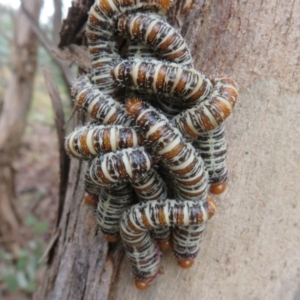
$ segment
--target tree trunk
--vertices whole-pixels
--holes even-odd
[[[225,74],[237,81],[240,88],[240,94],[235,112],[227,122],[228,166],[230,171],[227,191],[216,198],[218,212],[208,225],[202,241],[202,247],[194,266],[189,270],[180,269],[170,253],[165,253],[162,260],[164,272],[148,290],[141,292],[135,288],[128,263],[116,249],[109,249],[101,233],[96,234],[96,222],[92,209],[83,204],[83,174],[79,161],[72,160],[67,194],[55,244],[52,248],[46,274],[37,299],[187,299],[298,299],[300,292],[299,218],[300,208],[298,203],[300,174],[299,170],[300,156],[297,143],[300,135],[299,69],[300,59],[299,33],[300,19],[300,3],[296,1],[281,2],[276,0],[257,1],[251,0],[242,2],[233,0],[223,1],[216,0],[200,1],[177,1],[169,19],[180,28],[193,53],[196,68],[207,75]]]
[[[0,118],[0,235],[5,241],[8,237],[9,242],[8,246],[16,256],[20,240],[21,218],[15,193],[15,185],[13,164],[18,155],[20,140],[24,132],[26,121],[26,117],[31,103],[37,57],[37,42],[34,34],[21,8],[16,19],[14,42],[11,59],[13,68],[13,72],[4,100]],[[24,1],[24,5],[31,14],[36,22],[38,22],[42,4],[41,0]]]

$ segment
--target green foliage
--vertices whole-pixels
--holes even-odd
[[[16,261],[13,257],[9,252],[4,251],[0,251],[0,264],[4,266],[1,273],[1,280],[4,284],[6,288],[8,293],[16,293],[22,291],[31,294],[35,289],[36,280],[38,271],[43,265],[39,261],[43,253],[44,246],[43,243],[35,240],[32,240],[27,243],[26,248],[20,250],[19,256]],[[48,228],[47,222],[38,220],[35,216],[29,215],[25,220],[25,224],[31,228],[35,232],[36,236],[39,236],[45,232]],[[1,293],[0,298],[1,300]]]

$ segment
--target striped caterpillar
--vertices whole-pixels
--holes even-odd
[[[75,99],[75,105],[80,108],[84,110],[90,116],[103,124],[130,125],[132,121],[126,112],[124,106],[122,104],[98,90],[99,89],[92,84],[87,76],[79,77],[72,88],[72,94]]]
[[[144,90],[151,93],[158,93],[184,106],[194,105],[206,99],[210,93],[212,88],[212,85],[209,79],[204,75],[194,69],[186,69],[173,63],[169,64],[156,61],[149,62],[145,61],[128,61],[128,60],[120,63],[113,67],[111,71],[112,76],[116,82],[134,90]]]
[[[231,114],[236,102],[238,93],[237,92],[236,86],[232,79],[225,77],[218,77],[213,80],[214,87],[211,95],[204,101],[195,107],[186,110],[173,118],[173,124],[180,130],[182,134],[188,138],[196,138],[206,132],[214,129],[221,125],[227,117]]]
[[[189,48],[180,34],[171,26],[162,20],[158,20],[157,18],[143,14],[139,14],[137,15],[132,15],[128,16],[124,15],[119,18],[117,27],[120,33],[133,39],[137,39],[152,49],[163,59],[180,64],[183,66],[192,67],[193,65],[192,59]]]
[[[76,158],[81,159],[90,159],[102,153],[107,152],[114,152],[119,149],[129,148],[137,146],[142,145],[143,141],[143,137],[132,128],[119,125],[103,126],[105,125],[93,125],[91,126],[84,126],[74,131],[66,138],[65,143],[65,147],[67,154]]]

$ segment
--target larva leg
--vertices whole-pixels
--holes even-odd
[[[124,212],[121,219],[120,232],[126,251],[127,256],[132,266],[136,281],[137,288],[147,288],[155,278],[159,269],[160,256],[160,252],[158,248],[151,238],[149,230],[163,226],[185,226],[202,225],[215,214],[216,207],[211,197],[206,201],[178,201],[174,200],[158,201],[150,201],[137,204],[131,207]]]
[[[215,129],[204,133],[199,137],[193,143],[195,147],[199,152],[205,163],[208,172],[209,178],[209,183],[211,184],[210,191],[214,194],[219,194],[223,192],[226,188],[226,183],[228,170],[226,164],[226,153],[225,128],[224,123]]]
[[[99,196],[99,202],[97,208],[97,217],[99,226],[101,230],[105,235],[108,242],[115,242],[119,240],[120,223],[120,219],[122,214],[125,210],[127,208],[134,203],[134,199],[133,190],[130,184],[121,184],[112,188],[102,188],[101,192]]]

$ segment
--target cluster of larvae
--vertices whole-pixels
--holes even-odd
[[[207,193],[218,194],[225,190],[227,177],[226,156],[226,146],[224,132],[224,120],[232,113],[237,97],[236,85],[230,78],[223,76],[208,78],[194,68],[191,53],[182,36],[166,22],[165,15],[173,0],[97,0],[91,8],[86,28],[93,73],[78,78],[72,88],[76,106],[84,111],[95,121],[74,131],[66,138],[65,149],[70,156],[86,161],[85,180],[85,202],[96,205],[99,227],[110,243],[121,239],[134,274],[136,286],[141,289],[147,288],[154,280],[160,269],[161,250],[171,247],[180,266],[186,268],[191,266],[199,251],[201,235],[207,222],[215,213],[216,206],[212,197]],[[127,42],[121,57],[116,38],[120,34]]]

